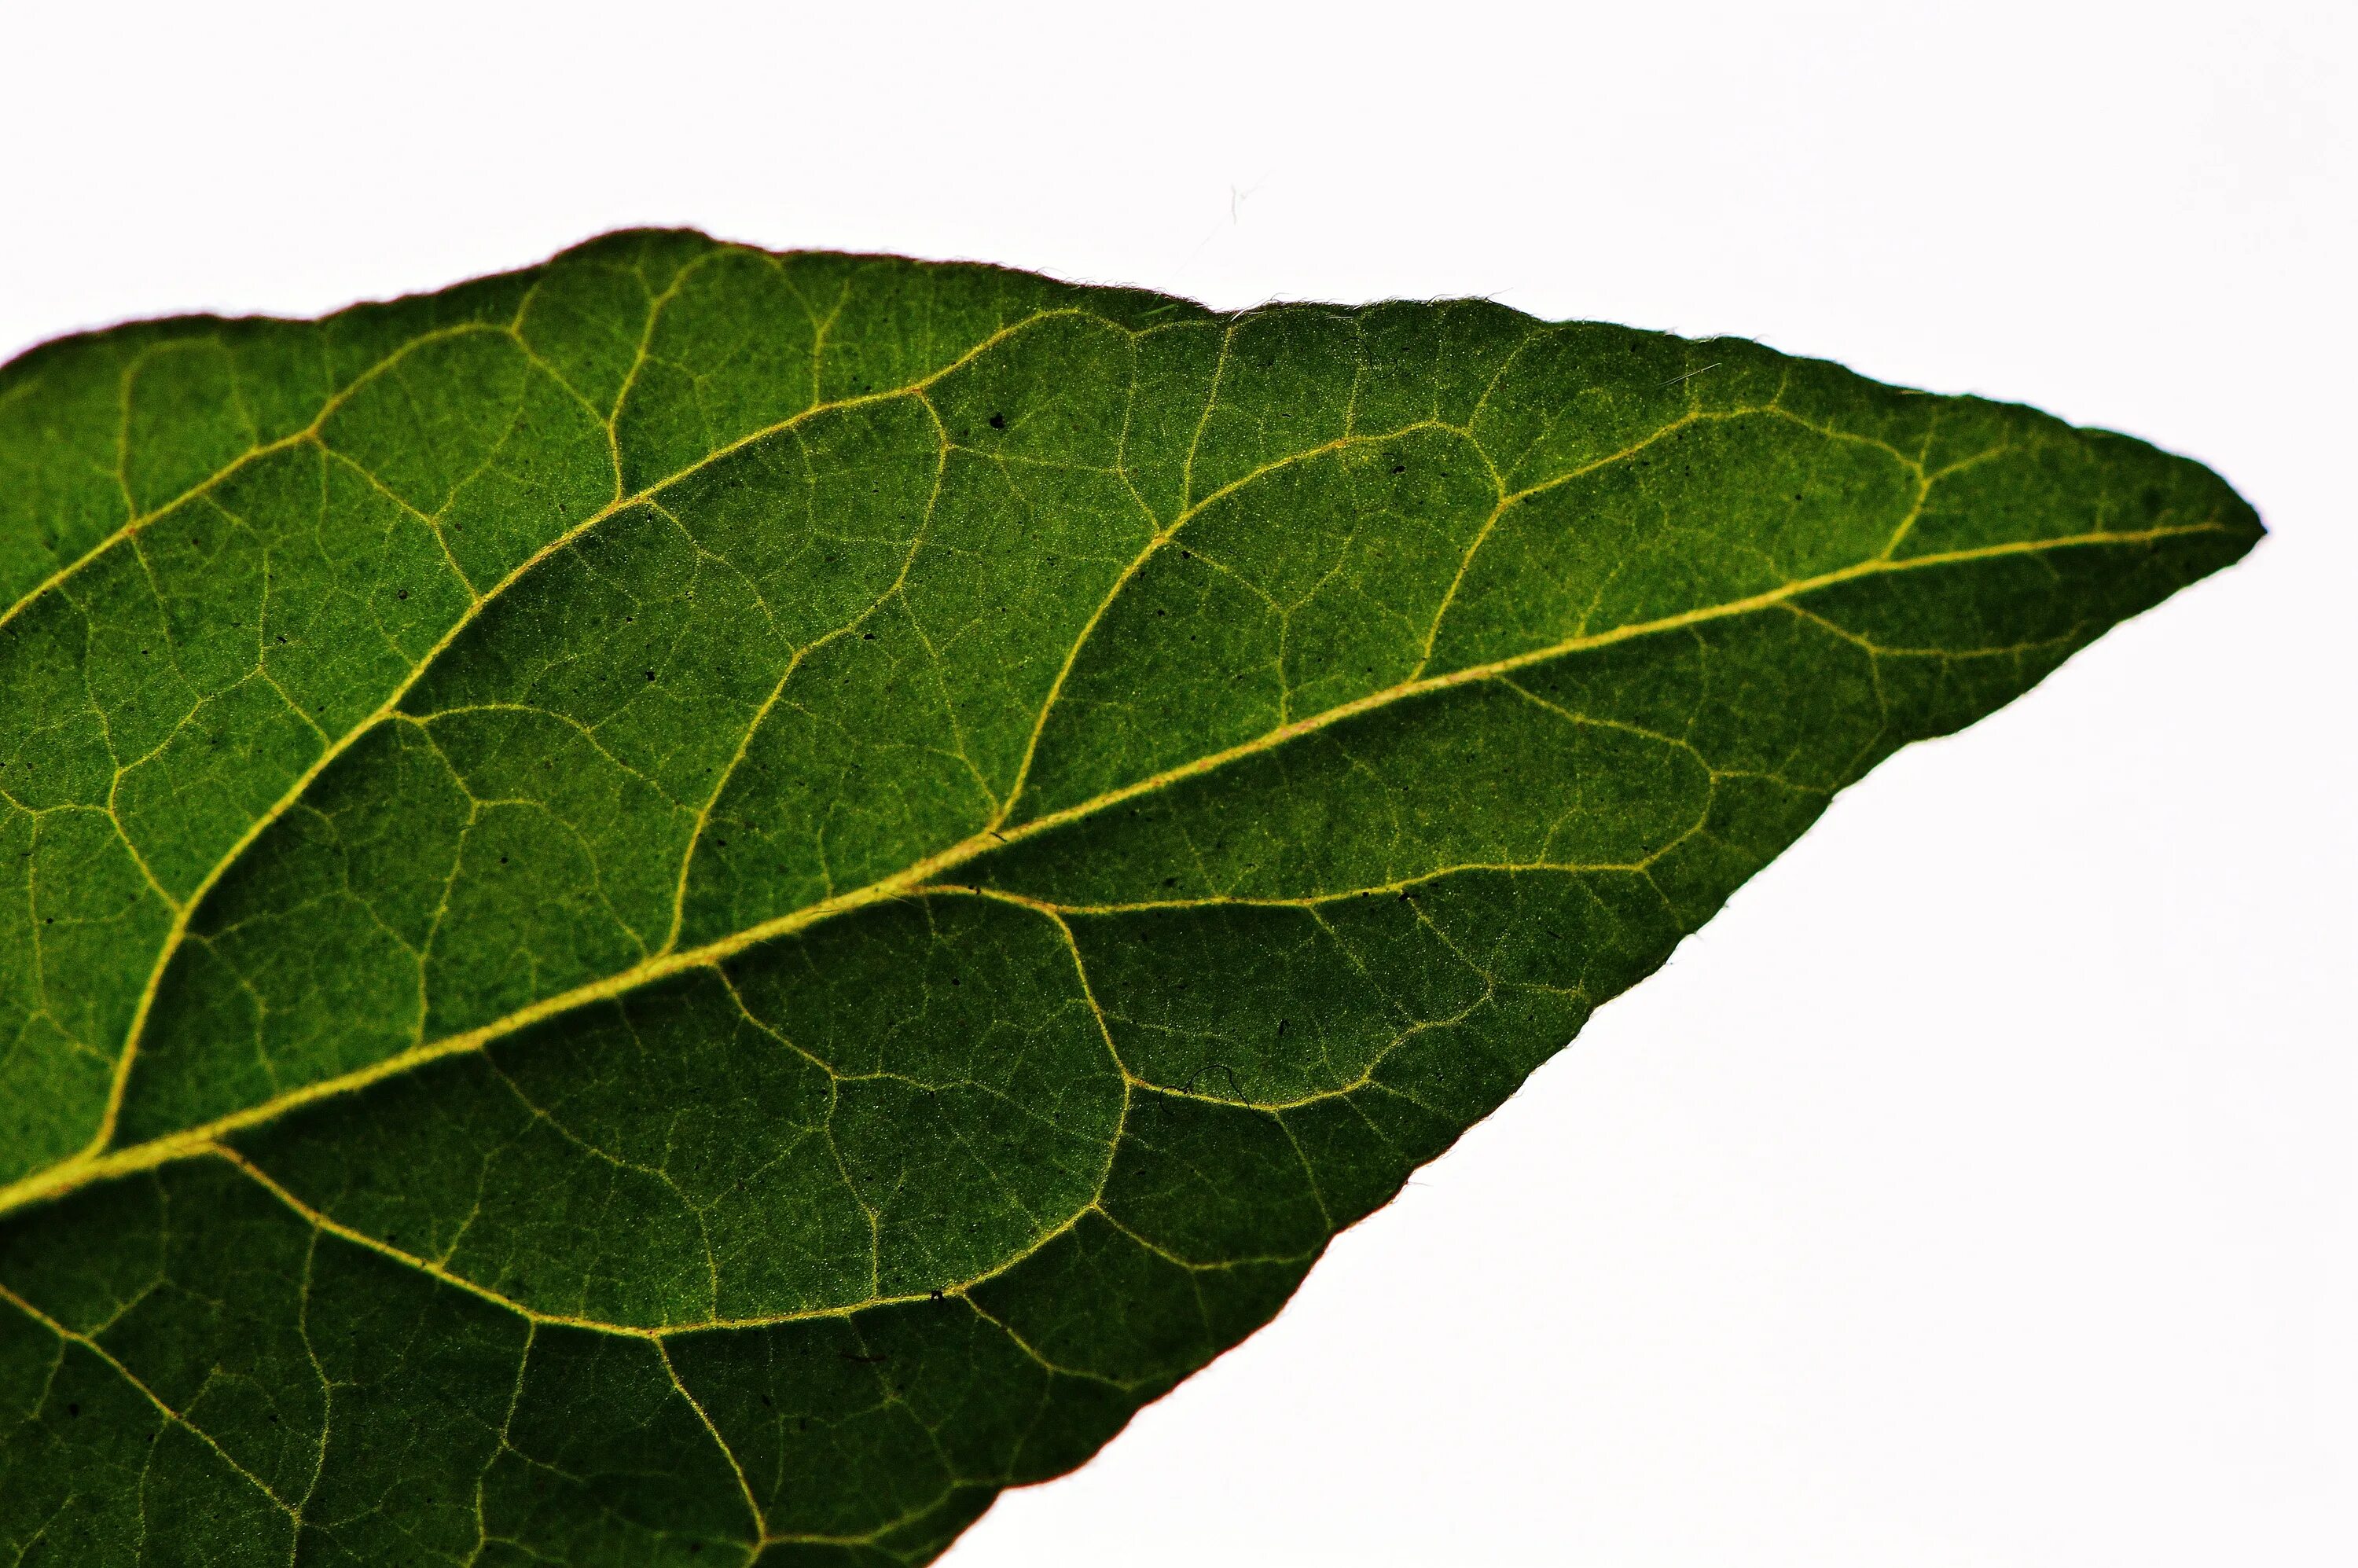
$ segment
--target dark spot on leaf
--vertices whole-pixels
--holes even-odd
[[[1006,423],[1003,414],[994,413],[990,416],[989,424],[994,430],[1004,430]]]

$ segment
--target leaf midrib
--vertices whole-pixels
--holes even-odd
[[[352,1072],[317,1081],[201,1125],[108,1152],[103,1143],[0,1189],[0,1217],[98,1181],[217,1152],[220,1141],[317,1102],[357,1090],[446,1058],[471,1053],[541,1022],[696,969],[714,968],[751,946],[801,932],[840,914],[925,892],[947,873],[991,851],[1019,843],[1371,712],[1449,688],[1497,679],[1540,664],[1636,639],[1772,610],[1803,595],[1862,579],[2071,548],[2148,546],[2171,538],[2233,532],[2221,522],[2206,522],[2132,531],[2104,531],[1921,555],[1897,561],[1874,557],[1753,595],[1584,635],[1486,663],[1397,684],[1005,830],[988,827],[896,873],[693,947],[660,953],[605,978],[541,1000],[489,1022],[406,1050]]]

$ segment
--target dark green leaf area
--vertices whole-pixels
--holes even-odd
[[[1335,1233],[1378,1207],[1896,747],[1972,723],[2113,624],[2240,556],[2258,535],[2248,507],[2199,466],[2010,406],[1899,392],[1748,344],[1534,320],[1479,301],[1239,313],[982,267],[746,250],[681,233],[606,238],[531,271],[306,323],[182,319],[61,341],[0,371],[0,1545],[26,1563],[917,1563],[937,1553],[1005,1487],[1069,1470],[1151,1400],[1275,1313]]]

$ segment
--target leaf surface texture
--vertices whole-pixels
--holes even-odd
[[[2243,554],[2260,533],[2250,508],[2201,466],[2016,406],[1898,391],[1751,344],[1537,320],[1482,301],[1238,313],[985,267],[749,249],[646,232],[607,237],[531,270],[313,321],[175,319],[59,341],[0,371],[0,1556],[27,1563],[914,1564],[938,1553],[1001,1487],[1057,1475],[1280,1306],[1324,1247],[1501,1099],[1880,758],[2007,702],[2107,627]]]

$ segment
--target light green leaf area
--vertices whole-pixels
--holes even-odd
[[[2199,465],[2015,406],[1898,391],[1751,344],[1536,320],[1487,302],[1275,307],[1237,314],[979,266],[758,252],[654,232],[611,236],[533,270],[314,321],[174,319],[63,340],[0,370],[0,1553],[8,1563],[859,1564],[926,1561],[1006,1487],[1070,1469],[1150,1401],[1272,1315],[1326,1244],[1491,1108],[1884,755],[2003,705],[2111,624],[2244,554],[2261,532],[2250,508]]]

